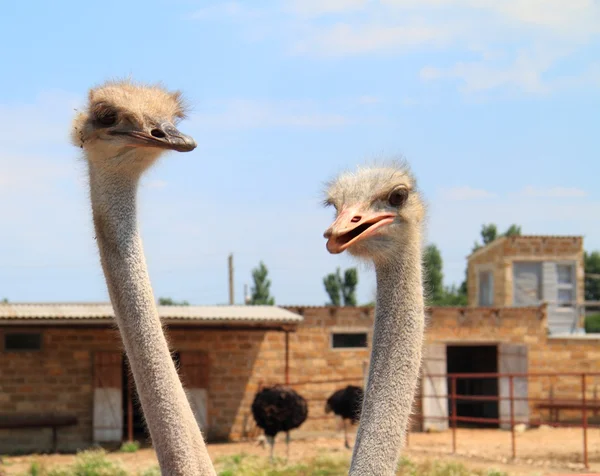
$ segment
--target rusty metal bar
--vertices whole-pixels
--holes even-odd
[[[516,457],[516,449],[515,426],[514,403],[514,385],[513,378],[512,374],[509,378],[509,385],[510,407],[510,415],[511,435],[512,457],[514,460]]]
[[[588,454],[587,424],[587,417],[586,394],[586,374],[582,372],[581,377],[582,399],[582,416],[583,438],[583,455],[584,465],[586,469],[589,469]]]
[[[455,376],[458,378],[486,378],[507,377],[511,375],[514,377],[558,377],[580,377],[582,372],[516,372],[514,373],[508,372],[502,373],[463,373],[441,374],[428,374],[428,376],[435,377],[448,377]],[[600,372],[586,372],[586,376],[591,376],[600,377]]]
[[[457,377],[453,375],[451,382],[451,390],[452,420],[452,447],[453,453],[456,453],[456,437],[457,417],[457,413],[456,390],[456,383]]]
[[[132,396],[133,386],[135,385],[132,381],[132,374],[129,372],[127,372],[128,394],[127,402],[128,408],[127,428],[128,434],[128,441],[131,442],[133,441],[133,402]]]
[[[285,334],[285,384],[289,386],[289,331],[286,331]]]

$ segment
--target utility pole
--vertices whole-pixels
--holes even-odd
[[[250,297],[248,293],[248,285],[246,284],[244,284],[244,302],[247,306],[250,302]]]
[[[228,258],[229,276],[229,301],[230,305],[234,305],[234,277],[233,272],[234,274],[233,267],[233,254],[230,254]]]

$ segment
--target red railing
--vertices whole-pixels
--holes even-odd
[[[451,429],[452,441],[452,451],[456,453],[457,443],[457,429],[458,423],[473,423],[499,425],[509,425],[511,432],[511,449],[512,457],[516,459],[517,449],[517,441],[515,433],[515,426],[521,423],[530,426],[538,426],[543,424],[555,427],[582,427],[582,439],[583,463],[585,467],[589,469],[588,446],[588,428],[600,428],[600,424],[593,424],[588,421],[588,411],[592,410],[595,417],[600,409],[600,402],[597,398],[596,387],[594,387],[593,400],[588,400],[588,377],[600,377],[600,372],[571,372],[569,373],[464,373],[442,374],[428,374],[422,379],[444,379],[450,393],[443,394],[417,394],[416,399],[422,409],[424,400],[428,398],[439,399],[447,399],[449,412],[447,416],[424,415],[421,410],[418,415],[414,415],[423,426],[425,421],[441,421],[448,422]],[[570,389],[569,398],[560,399],[555,396],[550,385],[550,394],[548,398],[524,396],[515,396],[514,383],[515,379],[526,379],[529,386],[529,380],[534,378],[547,378],[556,379],[577,378],[579,382],[578,396],[573,398],[574,388]],[[500,396],[498,387],[498,395],[466,395],[457,393],[457,382],[463,380],[477,380],[480,379],[508,379],[508,396]],[[462,401],[481,402],[498,402],[498,418],[465,416],[459,415],[457,404]],[[562,410],[577,411],[581,413],[581,420],[574,422],[564,422],[558,421],[558,413]],[[528,416],[524,419],[515,416],[515,402],[528,402]],[[552,418],[552,411],[557,413],[556,421],[543,421],[541,415],[543,410],[549,410]],[[502,417],[500,413],[500,405],[501,401],[509,401],[509,415]],[[532,410],[540,415],[537,419],[529,416]]]
[[[588,429],[593,428],[600,428],[600,424],[593,424],[588,421],[589,411],[596,417],[600,412],[600,401],[596,391],[600,384],[600,372],[575,372],[553,373],[528,372],[530,373],[469,373],[427,374],[422,377],[421,386],[415,397],[415,404],[423,408],[423,401],[428,398],[447,401],[447,416],[423,415],[423,411],[412,415],[412,419],[423,425],[425,421],[447,422],[451,431],[452,453],[457,451],[458,427],[460,423],[503,426],[511,431],[511,454],[514,459],[517,455],[517,442],[515,426],[519,424],[535,427],[543,424],[554,427],[575,428],[582,428],[582,463],[589,469],[588,444]],[[483,379],[497,379],[496,395],[458,394],[458,382],[464,380],[480,380]],[[471,402],[475,403],[498,402],[498,418],[460,415],[458,409],[460,402]],[[287,384],[299,390],[308,386],[337,384],[341,387],[350,384],[362,385],[365,376],[348,378],[296,380]],[[548,397],[539,396],[546,392],[542,389],[535,398],[529,396],[529,386],[531,379],[550,379]],[[434,394],[424,394],[423,387],[425,379],[443,379],[446,393]],[[565,394],[570,398],[562,398],[553,391],[554,383],[565,384],[566,379],[576,379],[578,390],[572,385]],[[559,412],[564,410],[580,412],[581,418],[569,421],[559,421]],[[525,396],[515,395],[515,379],[526,380],[528,389]],[[516,416],[516,402],[527,402],[527,417]],[[556,413],[556,421],[547,421],[541,418],[543,410],[549,410],[551,418]],[[504,395],[500,395],[501,379],[508,379],[508,390]],[[591,378],[597,379],[593,388],[593,397],[588,399],[589,382]],[[329,395],[329,391],[323,393],[322,399],[313,397],[308,401],[323,403]],[[310,420],[333,419],[333,415],[308,416]],[[500,412],[501,402],[508,402],[508,412]],[[539,414],[538,418],[531,418],[531,413]],[[268,383],[260,381],[259,387]],[[407,433],[407,446],[410,437]],[[249,436],[254,433],[251,429]]]

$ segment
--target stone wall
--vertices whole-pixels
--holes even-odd
[[[512,306],[513,292],[512,261],[558,261],[563,260],[577,262],[576,278],[577,294],[577,301],[581,303],[584,299],[584,292],[583,239],[579,237],[532,236],[502,238],[471,255],[468,260],[468,306],[477,306],[477,298],[478,294],[476,274],[478,270],[489,269],[493,271],[494,287],[494,306]]]

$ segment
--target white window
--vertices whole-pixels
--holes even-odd
[[[484,271],[479,271],[478,276],[478,306],[493,306],[493,272],[490,270],[486,270]]]
[[[574,307],[576,299],[575,290],[575,266],[571,264],[557,264],[557,289],[558,287],[557,298],[559,307]]]

